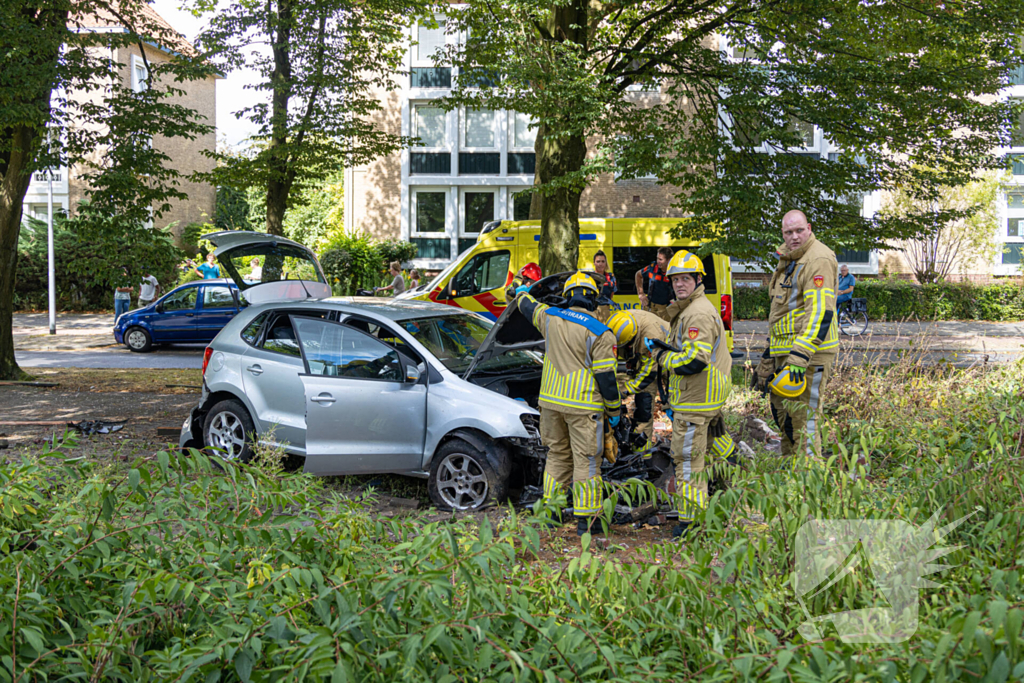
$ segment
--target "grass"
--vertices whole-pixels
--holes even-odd
[[[836,455],[827,463],[788,460],[763,453],[710,502],[699,531],[682,544],[652,543],[630,553],[602,552],[547,530],[529,513],[508,512],[497,522],[467,516],[436,523],[427,515],[375,516],[373,499],[350,488],[344,496],[322,479],[281,471],[275,454],[264,454],[259,465],[213,468],[205,458],[161,452],[115,467],[74,460],[74,443],[59,443],[0,470],[0,680],[59,678],[149,680],[569,681],[588,680],[701,681],[924,680],[1001,681],[1024,678],[1024,538],[1024,363],[964,370],[925,367],[908,360],[884,371],[840,364],[826,394],[825,441]],[[919,528],[937,511],[943,524],[971,515],[943,543],[957,547],[933,579],[941,589],[921,589],[916,633],[903,643],[848,643],[826,622],[819,637],[802,630],[807,617],[879,604],[869,566],[850,573],[812,599],[798,594],[794,578],[800,529],[811,519],[901,520]],[[738,384],[729,403],[731,425],[748,413],[766,418],[766,400]]]
[[[59,382],[59,386],[51,389],[54,391],[69,392],[117,393],[121,392],[138,393],[181,394],[198,393],[202,385],[202,374],[200,369],[104,369],[82,368],[33,368],[34,380]]]

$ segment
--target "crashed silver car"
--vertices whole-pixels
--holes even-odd
[[[314,253],[296,242],[264,234],[233,231],[206,236],[217,248],[215,256],[240,289],[246,307],[217,335],[204,354],[202,397],[182,426],[180,446],[213,449],[225,458],[247,460],[253,456],[253,439],[304,458],[304,471],[322,475],[397,473],[427,479],[431,501],[440,508],[473,509],[506,499],[512,489],[536,493],[542,475],[546,450],[540,443],[537,404],[541,379],[543,339],[513,303],[496,323],[470,312],[429,302],[360,298],[333,298]],[[621,459],[605,474],[622,478],[667,472],[667,462],[654,471],[638,457]],[[535,285],[534,295],[557,299],[563,278],[555,276]],[[618,429],[622,453],[632,453],[627,421]],[[262,279],[254,282],[248,267],[255,256],[262,264]]]

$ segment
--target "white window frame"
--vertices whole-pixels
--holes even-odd
[[[491,220],[501,220],[501,187],[493,185],[481,185],[475,186],[460,187],[458,190],[458,238],[473,238],[478,236],[479,232],[467,232],[466,225],[465,194],[469,193],[491,193],[494,197],[492,217]]]
[[[449,216],[450,192],[451,188],[443,186],[411,186],[410,191],[410,238],[452,238]],[[444,230],[440,232],[418,232],[418,193],[437,193],[445,195],[445,203]]]
[[[508,132],[508,136],[507,149],[509,153],[520,153],[535,152],[535,145],[527,147],[517,147],[515,144],[515,133],[516,119],[517,115],[527,116],[519,112],[508,110],[508,122],[507,126]],[[538,129],[534,128],[534,138],[536,138],[537,130]],[[531,116],[531,124],[534,123]]]
[[[432,58],[422,59],[420,56],[420,51],[421,45],[418,44],[418,32],[421,25],[418,21],[411,25],[410,54],[410,65],[413,67],[434,67],[435,64]],[[444,38],[442,45],[446,46],[451,44],[451,36],[446,32],[447,22],[447,17],[439,16],[434,19],[441,25],[439,30],[441,30]]]
[[[461,108],[459,112],[459,151],[466,152],[499,152],[501,147],[500,142],[500,132],[498,122],[498,111],[493,109],[489,110],[478,110],[481,111],[490,111],[492,115],[491,121],[493,137],[493,147],[466,147],[466,129],[468,122],[467,109]]]
[[[440,110],[444,125],[444,141],[441,147],[412,146],[410,149],[418,152],[450,152],[452,147],[449,126],[449,113],[437,106],[432,104],[430,100],[415,100],[409,102],[409,127],[411,137],[417,137],[416,114],[416,107],[426,107],[435,108]]]
[[[787,151],[800,152],[820,152],[821,146],[821,138],[822,132],[820,127],[814,124],[810,124],[812,127],[812,142],[810,146],[799,146],[789,147]],[[810,123],[804,121],[801,123]]]
[[[1024,264],[1013,264],[1003,263],[1003,249],[1010,245],[1020,245],[1024,248],[1024,207],[1010,207],[1010,194],[1024,194],[1024,185],[1014,185],[1007,188],[1005,192],[1004,210],[1005,214],[1001,219],[998,243],[999,247],[995,260],[995,274],[1012,274],[1019,269],[1024,269]],[[1018,236],[1012,236],[1008,234],[1009,222],[1013,219],[1022,219],[1018,226]]]
[[[132,54],[130,61],[130,82],[132,91],[137,92],[141,92],[146,89],[147,85],[148,71],[145,61],[138,55]]]

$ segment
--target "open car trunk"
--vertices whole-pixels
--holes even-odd
[[[244,300],[249,304],[326,298],[333,294],[316,256],[308,247],[283,237],[250,231],[223,231],[203,236],[216,247],[214,254],[218,261],[238,288]]]

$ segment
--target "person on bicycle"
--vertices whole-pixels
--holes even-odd
[[[852,296],[856,282],[855,277],[850,273],[847,265],[843,264],[839,270],[839,278],[837,286],[837,296],[836,300],[837,310],[844,304],[852,300]]]
[[[770,281],[769,344],[757,369],[757,374],[763,388],[771,390],[771,412],[782,433],[782,455],[801,455],[810,458],[821,457],[821,443],[819,425],[821,417],[821,396],[839,347],[836,305],[837,262],[834,252],[814,237],[811,225],[801,211],[793,210],[785,214],[782,224],[784,245],[779,252],[780,262]]]

